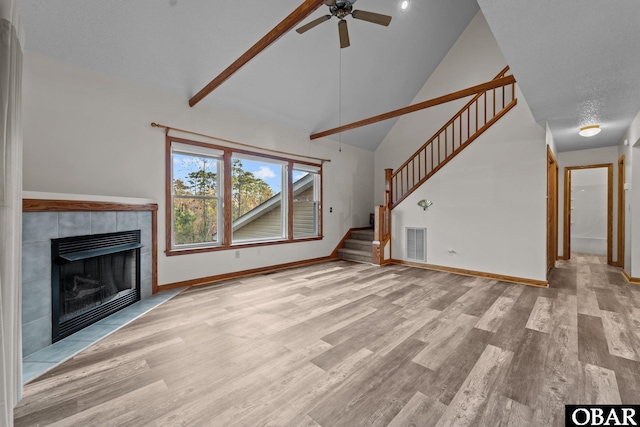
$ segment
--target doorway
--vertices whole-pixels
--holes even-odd
[[[617,247],[617,261],[616,265],[624,269],[625,255],[625,193],[624,189],[625,177],[625,157],[623,154],[618,161],[618,196],[617,200],[618,204],[618,215],[617,234],[618,238]]]
[[[564,226],[563,259],[568,260],[572,251],[606,255],[607,263],[612,265],[613,203],[613,164],[599,164],[595,165],[569,167],[565,167],[564,202]]]
[[[554,266],[557,259],[558,247],[558,165],[554,155],[549,146],[547,146],[548,163],[547,176],[547,274]]]

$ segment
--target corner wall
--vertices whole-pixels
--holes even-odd
[[[625,259],[624,268],[630,276],[638,278],[640,274],[640,219],[637,212],[640,212],[640,165],[640,123],[640,113],[637,114],[631,125],[618,145],[618,157],[625,154],[625,182],[629,184],[630,188],[625,191]],[[626,139],[628,145],[623,145]]]
[[[373,153],[345,145],[339,153],[337,141],[311,142],[307,134],[202,103],[194,108],[188,107],[187,98],[165,93],[73,65],[34,54],[26,54],[24,63],[23,104],[24,130],[24,190],[29,191],[143,198],[156,200],[159,206],[158,227],[158,284],[162,285],[216,275],[328,256],[350,227],[368,226],[373,204]],[[151,121],[257,146],[332,160],[324,165],[323,194],[323,219],[324,239],[319,241],[240,249],[240,257],[235,259],[235,250],[168,257],[164,255],[165,241],[165,140],[164,131],[150,127]]]
[[[517,85],[518,105],[514,108],[392,211],[392,259],[408,260],[405,251],[405,227],[427,227],[426,264],[438,265],[539,281],[546,281],[546,131],[536,123]],[[416,97],[414,103],[490,80],[507,65],[483,16],[479,12]],[[460,109],[467,100],[461,100],[401,117],[375,153],[376,202],[381,203],[384,181],[384,168],[397,168]],[[434,205],[424,211],[416,205],[423,197],[432,200]]]
[[[550,129],[548,124],[547,122],[545,127],[546,137],[546,143],[549,147],[551,151],[556,159],[557,161],[558,150],[557,152],[557,147]]]

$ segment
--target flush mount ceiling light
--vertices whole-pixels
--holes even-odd
[[[408,9],[409,5],[409,0],[404,0],[400,2],[400,7],[402,11],[406,11]]]
[[[590,126],[585,126],[580,128],[579,133],[580,136],[587,137],[591,137],[597,135],[601,130],[599,125],[588,125]]]

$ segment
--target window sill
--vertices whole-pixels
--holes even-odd
[[[173,248],[165,250],[166,256],[174,256],[201,253],[234,250],[247,248],[278,245],[322,240],[324,236],[313,237],[287,240],[282,240],[259,242],[243,243],[239,243],[228,245],[224,245],[178,249]]]

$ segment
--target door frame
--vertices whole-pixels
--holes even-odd
[[[625,194],[624,190],[625,176],[625,155],[623,154],[618,161],[618,180],[617,184],[618,188],[618,213],[617,217],[618,222],[617,227],[617,261],[616,265],[624,269],[625,255]]]
[[[571,220],[571,171],[575,170],[601,168],[607,168],[607,264],[613,265],[612,256],[613,215],[613,163],[599,164],[580,166],[564,167],[564,211],[563,244],[563,260],[570,260],[570,240],[571,232],[570,228]]]
[[[558,168],[558,163],[550,147],[547,145],[547,274],[553,268],[558,257]]]

